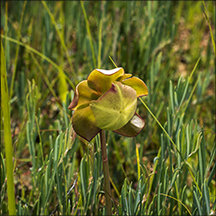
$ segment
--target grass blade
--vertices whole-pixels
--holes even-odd
[[[206,212],[208,216],[210,213],[210,205],[209,192],[207,184],[207,183],[206,179],[203,186],[205,186],[203,188],[204,194],[204,198],[206,205],[205,204],[206,207],[206,211],[208,212]]]
[[[30,46],[24,43],[20,42],[19,41],[9,37],[7,36],[6,38],[5,36],[1,34],[1,37],[9,41],[20,45],[21,46],[25,47],[27,50],[32,52],[38,55],[42,58],[46,60],[48,62],[60,72],[62,71],[65,72],[60,68],[62,67],[60,67],[49,58],[37,50]],[[70,84],[73,89],[75,89],[75,86],[71,81],[68,76],[67,77],[65,73],[64,73],[67,80],[69,84]]]
[[[17,65],[18,56],[19,52],[19,44],[17,44],[16,52],[15,56],[14,65],[14,69],[13,73],[12,78],[10,89],[10,99],[12,98],[13,94],[13,89],[15,78],[16,71]],[[21,36],[20,32],[21,30],[23,19],[24,12],[26,4],[27,1],[24,1],[23,6],[22,12],[20,20],[19,28],[18,33],[18,41],[20,40]]]
[[[140,162],[139,153],[138,146],[136,146],[136,150],[137,162],[138,178],[139,181],[140,178]]]
[[[187,210],[190,215],[192,215],[190,211],[187,207],[187,206],[182,203],[181,200],[179,200],[172,196],[165,194],[161,193],[159,194],[170,198],[177,201],[178,202]]]
[[[213,49],[216,56],[216,50],[214,37],[212,31],[211,25],[208,15],[205,3],[206,2],[202,1],[204,6],[205,13],[206,19],[207,19],[210,31],[211,38],[213,46]]]
[[[94,47],[93,45],[91,33],[89,23],[88,21],[86,12],[83,1],[80,1],[84,16],[86,24],[86,27],[90,43],[92,53],[93,63],[94,61],[94,66],[96,69],[96,60],[94,51]]]
[[[42,1],[42,2],[44,6],[52,21],[53,25],[54,25],[58,35],[60,39],[61,44],[66,54],[67,59],[69,64],[74,77],[74,80],[76,80],[76,75],[74,71],[74,69],[71,63],[71,61],[68,50],[66,46],[64,41],[63,34],[62,35],[58,27],[54,17],[50,10],[49,9],[45,1]]]
[[[174,109],[175,105],[174,107],[173,93],[173,87],[171,79],[170,81],[169,90],[170,96],[170,100],[171,106],[172,114],[174,114]]]
[[[4,120],[4,140],[6,159],[7,179],[8,202],[8,204],[9,215],[16,215],[15,202],[14,179],[13,176],[13,152],[11,136],[10,114],[9,98],[8,91],[7,78],[6,69],[6,65],[4,51],[1,41],[1,100],[1,104]]]
[[[193,189],[193,193],[195,200],[195,201],[199,214],[199,215],[203,215],[201,209],[200,203],[196,193]]]
[[[183,203],[185,199],[185,193],[187,186],[186,184],[182,190],[181,197],[181,202]],[[181,215],[183,215],[183,210],[182,205],[179,210],[180,212],[181,210]]]
[[[87,178],[88,173],[87,175],[86,155],[85,155],[81,161],[80,166],[80,175],[82,191],[84,199],[85,201],[86,199],[87,191],[88,177]]]
[[[184,161],[184,160],[181,154],[177,148],[176,147],[176,145],[171,138],[167,132],[155,116],[148,107],[145,103],[141,98],[142,97],[139,98],[142,103],[148,111],[152,116],[154,119],[158,124],[166,135],[176,149],[177,150],[181,157],[183,161]]]
[[[161,209],[161,198],[160,200],[161,196],[160,197],[162,183],[160,183],[159,186],[158,191],[157,204],[157,212],[159,216],[160,214],[159,213]]]
[[[215,163],[209,176],[208,181],[208,186],[209,186],[211,181],[215,174],[216,170],[216,163]]]
[[[101,54],[102,40],[102,18],[101,18],[99,26],[99,35],[98,50],[98,68],[102,67],[101,66]]]

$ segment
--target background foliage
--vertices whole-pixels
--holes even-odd
[[[215,56],[207,16],[214,34],[215,18],[215,2],[211,1],[206,2],[206,11],[202,1],[88,1],[84,2],[74,1],[49,1],[45,2],[19,1],[1,1],[1,37],[5,52],[7,76],[9,90],[14,170],[16,205],[17,215],[47,215],[56,210],[55,214],[82,215],[88,214],[105,215],[103,181],[100,144],[98,135],[90,144],[76,136],[71,126],[71,112],[67,108],[73,97],[73,88],[95,68],[111,69],[115,67],[109,57],[113,59],[116,65],[124,68],[126,72],[139,77],[147,84],[149,95],[142,98],[172,139],[174,145],[144,106],[139,100],[137,112],[145,119],[145,129],[135,138],[125,138],[111,132],[106,132],[111,181],[112,185],[113,213],[120,215],[135,215],[139,214],[158,215],[208,215],[216,210],[215,191],[215,151]],[[1,144],[1,214],[8,214],[5,162],[5,150]],[[4,133],[1,129],[1,143],[4,143]],[[1,112],[1,128],[4,120]],[[1,107],[5,102],[1,101]]]

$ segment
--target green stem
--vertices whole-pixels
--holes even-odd
[[[152,191],[152,187],[154,179],[155,176],[158,163],[158,160],[156,160],[154,167],[152,179],[150,183],[150,186],[148,190],[147,201],[146,200],[145,211],[143,212],[146,212],[148,207],[149,207],[150,203],[150,195]],[[160,158],[161,154],[161,147],[160,147],[158,152],[157,157]]]
[[[87,16],[83,1],[80,1],[82,9],[83,12],[86,25],[87,32],[89,40],[92,53],[93,63],[94,61],[94,67],[96,67],[96,60],[94,51],[94,47],[91,33],[90,28],[89,22]]]
[[[101,146],[102,154],[103,165],[104,179],[105,190],[106,206],[106,211],[107,215],[112,215],[112,203],[110,198],[111,196],[110,182],[109,177],[109,171],[108,160],[106,148],[106,144],[105,131],[103,130],[101,130],[100,135]]]
[[[14,65],[14,69],[13,73],[12,78],[10,89],[10,99],[12,98],[13,94],[13,90],[15,78],[17,66],[19,51],[19,46],[20,48],[19,44],[17,44],[15,58]],[[24,1],[23,8],[22,10],[20,22],[18,32],[18,41],[20,40],[21,36],[21,29],[23,21],[24,13],[25,8],[26,4],[27,1]]]
[[[13,150],[11,136],[10,114],[10,108],[8,90],[7,80],[6,67],[4,51],[3,47],[1,42],[1,104],[4,121],[4,137],[5,151],[6,161],[7,181],[7,185],[8,205],[9,215],[16,215],[15,200],[14,182],[13,175]]]

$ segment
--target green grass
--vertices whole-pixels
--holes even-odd
[[[8,209],[11,200],[15,199],[16,215],[48,215],[52,213],[66,215],[106,215],[100,140],[98,135],[89,143],[76,135],[71,125],[72,112],[66,109],[74,96],[74,88],[80,81],[85,79],[94,68],[111,69],[117,66],[124,68],[126,73],[130,73],[142,79],[148,87],[149,95],[138,100],[137,112],[145,121],[145,128],[136,138],[127,138],[106,130],[113,213],[115,215],[208,215],[216,210],[215,154],[215,42],[215,3],[211,1],[202,2],[182,1],[114,1],[110,2],[86,1],[57,1],[49,2],[10,1],[1,3],[1,39],[4,50],[1,54],[1,76],[4,57],[7,76],[8,93],[10,117],[1,108],[1,182],[1,214],[11,214]],[[8,155],[8,141],[11,137],[13,153]],[[5,92],[1,91],[1,107],[5,107]],[[9,171],[13,171],[13,180],[5,174]],[[7,160],[13,161],[13,168],[9,167]],[[11,130],[7,131],[8,119],[11,124]],[[11,186],[14,181],[14,194]]]

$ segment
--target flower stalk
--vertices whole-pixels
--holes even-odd
[[[109,169],[107,153],[106,146],[105,130],[101,130],[100,134],[100,138],[102,154],[103,167],[104,177],[104,183],[106,203],[106,211],[107,215],[112,215],[112,208],[111,195],[110,183],[109,176]]]

